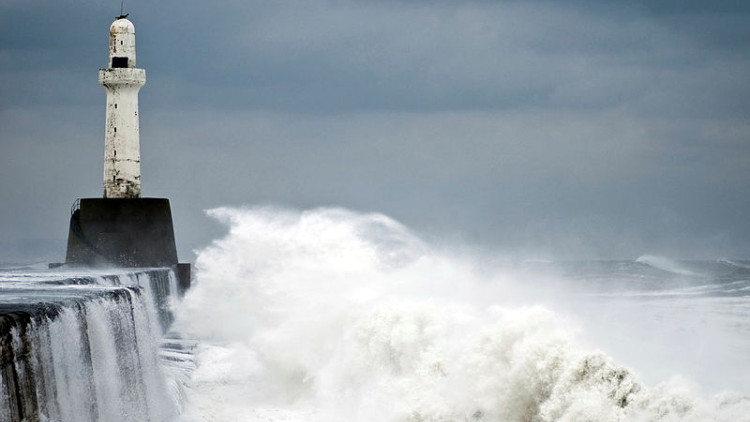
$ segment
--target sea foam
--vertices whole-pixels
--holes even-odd
[[[270,208],[217,208],[208,213],[229,227],[228,234],[197,253],[197,281],[178,311],[176,328],[201,340],[197,356],[198,365],[190,382],[183,421],[657,421],[750,421],[750,398],[738,392],[702,397],[689,382],[676,378],[654,386],[644,385],[632,371],[580,340],[578,326],[565,316],[540,305],[513,304],[514,286],[524,282],[505,272],[483,270],[476,260],[427,245],[401,224],[381,214],[362,214],[332,207],[300,212]]]

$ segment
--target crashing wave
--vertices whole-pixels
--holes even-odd
[[[189,385],[185,420],[402,421],[406,422],[447,421],[737,421],[750,414],[748,396],[730,393],[705,399],[677,379],[650,388],[629,370],[602,352],[587,348],[579,339],[577,326],[562,315],[540,306],[514,306],[505,298],[514,282],[511,276],[480,271],[467,259],[431,249],[401,225],[381,214],[360,214],[340,209],[320,209],[302,212],[280,210],[220,208],[209,213],[229,226],[229,233],[200,252],[196,263],[198,281],[185,298],[176,325],[202,341],[196,355],[198,366]],[[687,273],[671,261],[642,256],[638,262]]]

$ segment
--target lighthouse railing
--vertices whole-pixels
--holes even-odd
[[[71,215],[73,215],[76,211],[80,210],[80,198],[79,198],[75,200],[71,207]]]

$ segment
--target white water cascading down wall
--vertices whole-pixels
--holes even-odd
[[[164,421],[173,418],[179,406],[179,388],[169,385],[159,355],[159,342],[171,322],[171,304],[178,295],[177,278],[170,268],[122,271],[117,274],[76,275],[61,273],[0,272],[0,421],[45,421],[76,422],[101,421]]]

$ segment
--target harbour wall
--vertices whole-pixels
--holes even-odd
[[[166,421],[175,415],[176,405],[167,385],[158,356],[159,341],[172,322],[171,305],[181,293],[174,268],[118,269],[109,274],[103,272],[84,274],[48,271],[35,272],[19,271],[0,272],[0,421]]]

